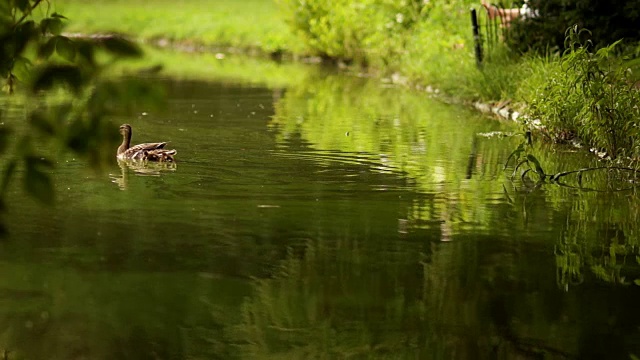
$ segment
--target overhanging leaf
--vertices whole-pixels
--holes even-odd
[[[9,137],[12,131],[8,128],[3,126],[4,127],[0,127],[0,154],[1,154],[7,149],[9,142]]]
[[[88,150],[89,142],[88,140],[91,134],[87,128],[84,124],[81,119],[74,119],[67,128],[66,143],[68,148],[80,154],[84,153]]]
[[[89,68],[93,68],[96,66],[95,55],[95,48],[96,48],[95,44],[91,41],[86,40],[82,39],[75,39],[75,45],[77,54],[79,58],[78,60],[82,60],[84,65],[88,65]]]
[[[29,115],[29,119],[32,126],[44,133],[49,135],[53,135],[55,133],[55,129],[49,118],[41,111],[35,111]]]
[[[11,35],[12,38],[11,41],[13,44],[12,48],[13,56],[17,56],[23,53],[24,50],[28,44],[33,38],[35,36],[37,36],[37,32],[35,22],[31,20],[29,20],[17,26],[15,30]]]
[[[49,38],[45,43],[39,46],[38,51],[38,57],[42,58],[43,59],[47,59],[52,55],[54,50],[55,50],[57,39],[58,38],[54,36],[54,37]]]
[[[143,54],[142,50],[136,44],[121,37],[114,36],[112,37],[108,37],[101,40],[102,44],[106,50],[114,55],[124,57],[141,57]]]
[[[49,90],[55,86],[60,85],[67,85],[73,92],[78,93],[81,89],[84,82],[82,74],[79,68],[74,65],[64,65],[52,64],[46,66],[39,71],[32,84],[31,89],[34,93],[41,90]]]
[[[30,69],[32,68],[33,64],[28,58],[21,56],[20,56],[15,59],[14,66],[14,73],[18,73],[22,76],[29,73]]]
[[[52,163],[45,159],[31,156],[25,159],[26,171],[24,177],[24,185],[27,192],[37,200],[45,204],[50,205],[54,203],[54,192],[53,183],[50,176],[43,168],[47,169],[52,167]]]
[[[49,34],[58,35],[62,32],[63,24],[60,18],[54,17],[43,19],[40,23],[40,29],[43,34]]]
[[[29,13],[27,12],[31,9],[30,8],[29,0],[13,0],[15,1],[14,3],[17,8],[24,13]]]
[[[8,231],[7,230],[6,226],[2,223],[2,219],[0,217],[0,238],[6,236]],[[4,201],[1,198],[0,197],[0,202]]]
[[[76,50],[74,42],[70,39],[64,36],[57,36],[56,48],[56,52],[67,61],[73,61],[76,55]]]
[[[13,159],[6,165],[2,171],[2,177],[0,181],[0,196],[1,196],[5,193],[8,186],[10,182],[10,180],[15,170],[17,165],[17,160]]]

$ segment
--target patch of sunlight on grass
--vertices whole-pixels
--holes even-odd
[[[257,48],[269,52],[290,48],[296,44],[276,4],[270,0],[247,0],[239,1],[205,0],[178,1],[164,0],[146,1],[126,0],[61,0],[56,2],[52,9],[68,17],[69,21],[66,31],[88,33],[111,32],[123,33],[144,39],[165,38],[172,40],[197,42],[206,45],[217,45],[247,48]]]

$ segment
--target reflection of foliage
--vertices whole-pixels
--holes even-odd
[[[346,238],[335,241],[309,241],[302,253],[291,250],[274,275],[267,279],[254,279],[254,294],[243,303],[243,320],[231,332],[245,358],[257,359],[290,358],[294,359],[371,358],[389,359],[426,357],[435,359],[468,358],[492,352],[500,358],[515,358],[523,354],[547,353],[558,359],[566,358],[565,353],[554,348],[555,340],[546,330],[545,316],[537,316],[521,328],[511,325],[510,311],[526,313],[532,310],[529,296],[515,291],[520,300],[506,305],[499,284],[504,281],[520,281],[501,271],[506,270],[497,256],[487,260],[487,266],[497,271],[492,279],[483,278],[476,266],[467,267],[469,253],[463,250],[479,249],[463,241],[441,248],[434,254],[418,253],[415,243],[380,244]],[[517,270],[517,264],[512,263],[511,271]]]
[[[441,220],[453,220],[453,224],[465,222],[487,224],[490,213],[483,198],[493,192],[501,192],[501,182],[483,181],[466,181],[472,178],[488,178],[500,176],[499,159],[506,158],[511,138],[487,138],[476,134],[505,129],[508,125],[488,120],[462,108],[457,116],[452,116],[452,107],[414,92],[382,87],[376,81],[338,76],[308,79],[313,86],[291,88],[276,105],[276,114],[270,123],[279,144],[284,147],[301,146],[310,151],[339,152],[341,159],[351,158],[360,163],[370,163],[373,170],[408,177],[419,191],[428,194],[446,194],[446,201],[438,199],[427,205],[416,204],[415,221],[410,221],[410,225],[419,226],[421,220],[434,221],[429,226]]]
[[[517,196],[510,203],[523,203],[522,213],[525,219],[530,215],[530,209],[526,206],[527,198],[544,189],[548,198],[554,201],[557,215],[565,217],[564,231],[555,247],[556,269],[556,279],[559,287],[566,291],[571,286],[578,285],[584,281],[583,269],[588,268],[598,279],[619,284],[627,284],[624,267],[633,272],[633,264],[626,264],[626,256],[635,253],[640,240],[637,230],[637,225],[640,220],[634,193],[630,193],[635,187],[638,172],[636,169],[616,166],[600,166],[597,159],[592,159],[593,165],[577,170],[567,170],[568,162],[561,163],[538,146],[523,143],[513,152],[511,157],[517,160],[511,163],[522,165],[532,158],[536,160],[531,168],[539,177],[535,183],[528,177],[526,169],[520,176],[526,191],[517,193],[525,196]],[[545,174],[540,163],[549,169],[555,168],[561,170],[552,175]],[[612,205],[601,207],[603,197]],[[533,157],[530,152],[536,152],[540,158]],[[599,232],[593,232],[594,228],[604,228]],[[506,197],[513,198],[505,189]]]
[[[621,191],[634,189],[638,181],[639,170],[631,167],[617,166],[612,163],[605,166],[595,166],[583,168],[575,170],[567,170],[554,173],[546,173],[543,168],[540,162],[532,152],[531,134],[528,131],[525,136],[527,140],[522,142],[509,156],[505,163],[505,170],[513,159],[514,168],[511,176],[512,180],[521,167],[528,166],[520,174],[520,179],[531,181],[530,173],[536,174],[538,186],[547,181],[553,183],[568,187],[574,187],[581,190],[596,191]],[[601,181],[599,187],[589,187],[590,180],[600,178],[604,176],[607,181]],[[573,177],[573,182],[564,182],[569,178]]]
[[[621,272],[622,268],[626,261],[626,257],[631,250],[623,244],[619,244],[617,238],[613,238],[608,246],[608,252],[602,255],[600,261],[596,262],[592,265],[592,271],[594,272],[595,276],[602,280],[609,282],[621,284],[628,284],[625,277]]]
[[[98,167],[113,156],[116,132],[106,117],[116,114],[126,112],[141,101],[157,100],[158,91],[136,80],[127,79],[122,81],[109,80],[104,75],[106,69],[117,59],[139,57],[143,54],[137,46],[122,38],[111,36],[92,39],[70,38],[60,35],[66,18],[58,13],[48,14],[48,10],[40,9],[47,3],[40,0],[25,0],[0,5],[0,75],[7,79],[7,91],[12,95],[15,91],[18,98],[3,99],[11,111],[3,114],[3,124],[0,128],[0,154],[5,156],[0,183],[0,211],[5,200],[10,181],[18,174],[22,173],[24,189],[42,203],[50,204],[54,202],[53,184],[49,174],[54,165],[54,155],[62,148],[88,159],[93,166]],[[46,12],[45,16],[35,16],[42,13]]]
[[[556,270],[556,280],[559,288],[568,292],[569,286],[573,286],[578,285],[584,281],[584,277],[582,274],[584,264],[583,263],[583,251],[578,243],[575,227],[569,227],[559,244],[555,246]]]
[[[429,286],[421,275],[428,270],[420,265],[422,256],[409,251],[412,246],[396,254],[378,248],[371,252],[372,243],[344,239],[328,244],[310,241],[302,256],[291,251],[271,279],[255,280],[255,295],[246,300],[243,306],[243,323],[236,327],[235,336],[245,343],[241,348],[248,358],[270,358],[277,356],[296,359],[365,357],[390,358],[413,356],[426,350],[451,354],[461,342],[460,333],[444,334],[433,327],[442,320],[431,307],[430,297],[439,298],[445,296],[422,287]],[[444,336],[448,342],[441,341]]]

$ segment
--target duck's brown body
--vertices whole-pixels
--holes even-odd
[[[130,146],[131,137],[132,133],[131,126],[127,124],[120,125],[120,133],[123,137],[123,141],[117,150],[117,158],[121,160],[150,161],[167,162],[171,162],[175,161],[174,156],[177,152],[175,149],[169,150],[163,149],[168,142],[146,143]]]

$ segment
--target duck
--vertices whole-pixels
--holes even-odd
[[[167,144],[167,142],[146,143],[130,146],[132,131],[130,124],[124,124],[119,127],[119,131],[123,138],[122,143],[117,150],[117,159],[122,160],[147,161],[162,162],[175,162],[174,156],[178,152],[174,149],[169,150],[164,148]]]

